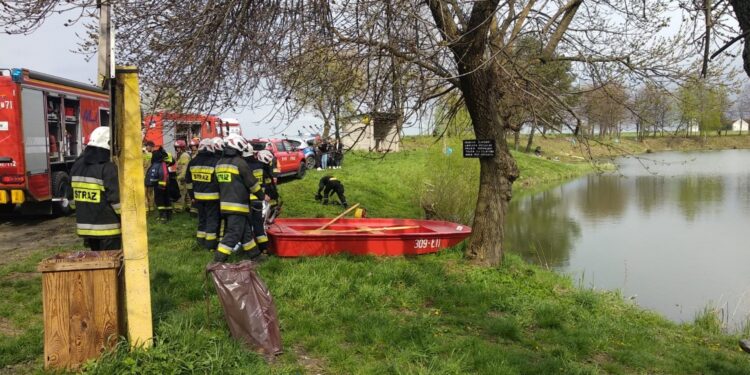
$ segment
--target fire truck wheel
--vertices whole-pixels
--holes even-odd
[[[295,176],[298,179],[303,179],[304,176],[306,172],[305,162],[301,163]]]
[[[69,202],[73,199],[73,192],[68,174],[64,172],[59,171],[52,174],[52,185],[53,197],[58,200],[53,202],[53,210],[55,215],[70,215],[73,211]]]

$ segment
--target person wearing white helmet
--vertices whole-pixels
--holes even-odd
[[[223,156],[224,142],[223,138],[219,137],[215,137],[211,139],[215,155],[220,158]]]
[[[261,254],[254,240],[248,216],[250,212],[250,195],[258,193],[261,189],[259,182],[252,174],[247,164],[241,157],[243,152],[247,150],[248,144],[246,140],[237,134],[231,134],[225,138],[225,145],[222,158],[216,163],[215,172],[219,187],[220,210],[226,224],[223,238],[219,244],[214,257],[214,262],[225,262],[237,244],[241,244],[241,252],[244,257],[254,258]]]
[[[266,182],[272,179],[270,167],[267,163],[264,163],[261,159],[268,162],[267,153],[270,151],[264,150],[256,151],[249,147],[247,152],[243,155],[253,176],[258,180],[261,185],[261,191],[250,195],[251,205],[250,222],[252,227],[255,241],[260,251],[265,253],[268,249],[268,244],[269,240],[265,232],[265,220],[263,214],[264,201],[270,200],[266,186]]]
[[[269,214],[265,216],[265,221],[270,224],[280,212],[280,199],[276,183],[276,159],[272,152],[268,150],[258,151],[257,158],[260,162],[264,164],[264,179],[262,183],[265,194],[266,193],[269,210]]]
[[[209,139],[204,139],[199,142],[198,151],[188,165],[186,180],[189,195],[194,206],[198,212],[198,224],[196,238],[199,245],[210,251],[216,249],[220,222],[219,199],[219,187],[214,173],[216,164],[219,159],[214,152],[213,140]]]
[[[71,169],[71,178],[74,198],[73,206],[76,210],[76,220],[77,234],[84,238],[84,244],[93,251],[121,249],[120,203],[118,174],[117,169],[110,159],[110,127],[98,127],[90,134],[88,143],[82,156],[73,165]]]

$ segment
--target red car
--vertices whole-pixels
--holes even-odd
[[[276,161],[277,177],[295,176],[300,179],[304,177],[306,170],[304,153],[292,145],[288,140],[282,139],[275,139],[262,138],[249,140],[252,146],[256,151],[267,149],[274,154]]]

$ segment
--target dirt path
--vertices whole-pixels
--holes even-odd
[[[72,248],[80,248],[82,243],[75,233],[75,216],[48,218],[34,218],[0,217],[0,266],[20,261],[26,258],[31,254],[38,251],[55,247]]]

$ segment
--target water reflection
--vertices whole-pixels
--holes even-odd
[[[619,218],[622,214],[626,206],[627,195],[626,180],[618,175],[586,176],[585,186],[578,190],[581,211],[586,218],[590,219]]]
[[[539,194],[511,201],[506,228],[506,244],[510,251],[518,253],[527,260],[572,274],[597,288],[621,289],[626,296],[637,295],[637,303],[644,307],[654,309],[677,321],[691,320],[711,302],[718,303],[737,313],[729,317],[730,323],[743,322],[750,309],[750,274],[747,267],[750,262],[750,253],[747,249],[747,231],[750,226],[750,151],[734,150],[708,153],[668,153],[652,155],[646,171],[641,160],[621,159],[619,174],[588,176]]]
[[[677,197],[677,201],[682,213],[687,220],[692,222],[701,212],[712,208],[720,207],[724,197],[724,183],[722,177],[712,176],[686,176],[679,179],[679,185]]]
[[[574,240],[580,236],[580,227],[578,223],[566,214],[566,210],[561,203],[560,190],[551,190],[520,201],[512,201],[506,223],[506,247],[511,249],[529,261],[546,266],[558,267],[567,263]]]

